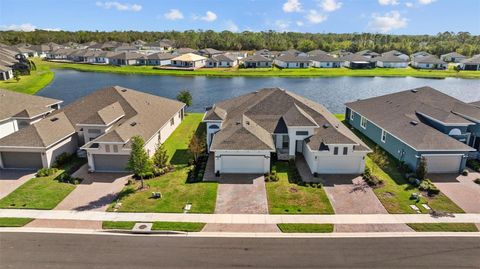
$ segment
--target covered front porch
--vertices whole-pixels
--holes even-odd
[[[295,140],[297,139],[291,137],[287,134],[275,134],[274,137],[275,144],[277,157],[278,160],[287,160],[295,158],[295,155],[304,153],[303,152],[303,146],[304,140]]]

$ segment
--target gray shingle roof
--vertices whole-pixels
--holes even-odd
[[[45,114],[53,110],[51,106],[62,102],[60,100],[27,94],[18,93],[13,91],[0,89],[0,121],[13,117],[22,117],[29,118],[37,116],[41,114]]]
[[[368,147],[337,119],[321,105],[290,92],[277,88],[266,88],[218,103],[206,113],[206,119],[214,114],[210,111],[216,108],[224,109],[226,116],[223,121],[221,130],[215,134],[211,147],[212,150],[275,150],[271,134],[282,134],[287,132],[287,126],[322,126],[315,129],[315,133],[308,139],[307,143],[312,150],[320,150],[322,144],[356,144],[358,150],[368,150]]]
[[[447,64],[436,56],[434,55],[428,55],[430,56],[420,57],[421,58],[417,57],[415,58],[415,62],[419,63],[423,63],[440,64]]]
[[[319,54],[317,55],[308,57],[311,59],[309,60],[320,62],[341,62],[343,61],[339,58],[337,58],[327,54]]]
[[[285,54],[276,58],[276,60],[282,61],[285,62],[310,62],[310,61],[309,57],[301,56],[297,56],[293,54]]]
[[[424,115],[446,123],[450,123],[466,124],[473,123],[455,113],[463,112],[476,119],[480,119],[480,109],[442,93],[430,87],[423,87],[414,89],[345,104],[352,109],[396,137],[419,151],[436,150],[451,150],[468,151],[473,149],[426,124]],[[418,125],[411,124],[412,121],[418,122]]]
[[[408,60],[404,59],[403,59],[392,54],[388,54],[378,57],[374,58],[375,61],[388,62],[408,62]]]
[[[267,58],[259,54],[256,54],[249,56],[241,60],[244,62],[272,62],[272,59]]]

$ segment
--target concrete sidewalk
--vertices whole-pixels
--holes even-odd
[[[342,224],[387,224],[410,223],[480,223],[480,214],[476,213],[466,214],[456,214],[446,217],[435,217],[428,214],[348,214],[326,215],[279,215],[257,214],[193,214],[171,213],[130,213],[87,211],[59,210],[39,210],[17,209],[0,209],[0,217],[12,217],[42,219],[73,220],[108,221],[132,221],[143,222],[164,221],[187,222],[195,222],[225,224],[267,224],[290,223],[319,223]]]

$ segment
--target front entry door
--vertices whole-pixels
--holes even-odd
[[[303,141],[301,140],[296,140],[296,152],[298,153],[302,153],[303,151]]]

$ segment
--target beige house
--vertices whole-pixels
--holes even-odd
[[[192,69],[201,68],[205,66],[207,58],[193,53],[188,53],[181,55],[172,59],[171,61],[171,65],[175,67],[180,67]]]

